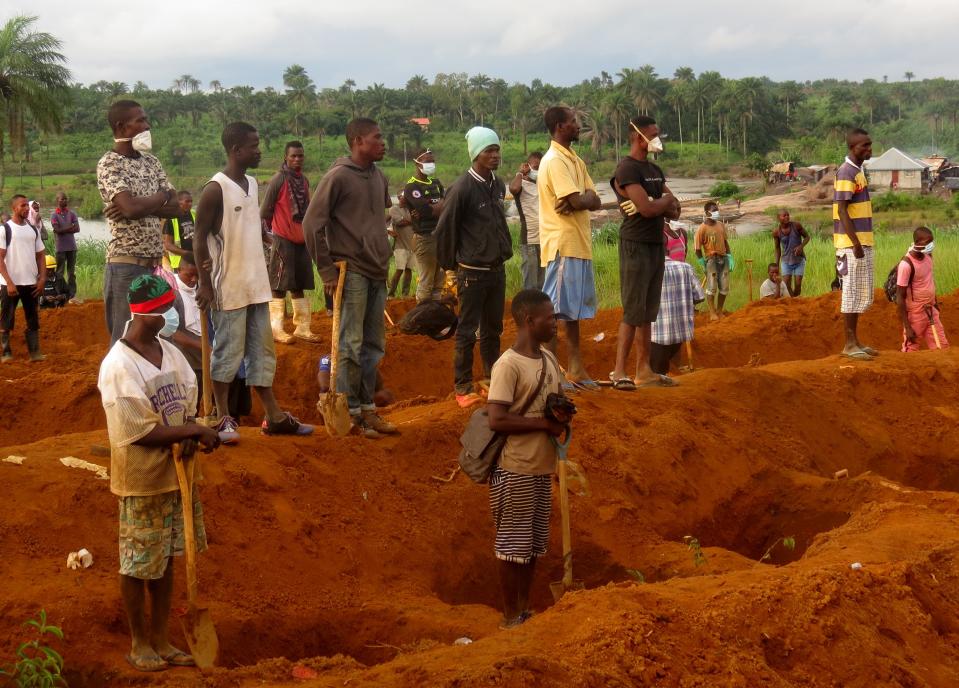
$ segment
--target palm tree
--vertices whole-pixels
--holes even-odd
[[[64,65],[66,59],[60,51],[61,42],[49,33],[33,31],[36,16],[18,15],[7,21],[0,31],[0,104],[5,111],[11,147],[23,149],[26,143],[25,121],[27,114],[41,132],[59,132],[62,127],[63,106],[69,97],[70,72]],[[0,193],[5,181],[4,152],[4,130],[0,127]]]
[[[283,81],[288,99],[293,107],[293,115],[294,132],[296,136],[300,136],[300,115],[302,111],[306,110],[315,99],[315,86],[312,80],[308,75],[304,67],[298,64],[294,64],[286,68],[283,74]]]
[[[615,159],[619,163],[624,137],[623,125],[633,113],[633,106],[627,94],[621,89],[613,89],[606,94],[603,100],[602,109],[608,119],[612,124],[615,147]]]
[[[911,83],[912,79],[916,77],[914,73],[910,71],[906,71],[904,75],[904,78],[908,81],[906,82]]]
[[[200,88],[201,84],[199,80],[188,74],[184,74],[173,81],[173,88],[182,94],[193,93],[197,92]]]
[[[211,80],[209,83],[209,88],[213,93],[218,94],[224,90],[222,84],[219,80]]]
[[[412,93],[425,93],[429,86],[429,83],[425,76],[417,74],[409,79],[406,84],[406,90]]]
[[[681,82],[672,85],[665,98],[666,102],[672,106],[677,114],[680,140],[680,146],[682,147],[684,143],[682,119],[682,110],[687,101],[686,94],[686,84]]]

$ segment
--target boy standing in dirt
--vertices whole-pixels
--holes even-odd
[[[556,358],[544,348],[557,334],[556,318],[550,297],[538,290],[522,290],[513,297],[511,308],[517,331],[517,338],[512,348],[503,353],[493,367],[488,408],[490,429],[509,436],[489,479],[490,504],[496,531],[494,551],[499,562],[504,606],[504,618],[501,628],[513,628],[530,618],[529,596],[536,560],[547,552],[551,504],[551,483],[557,460],[556,448],[549,437],[561,437],[570,418],[564,417],[560,423],[545,416],[546,400],[549,393],[560,393],[562,376]],[[528,405],[526,413],[520,416],[520,411]]]
[[[129,290],[128,302],[132,318],[121,339],[113,345],[101,365],[98,379],[111,447],[111,490],[119,499],[119,534],[120,586],[132,636],[131,652],[125,658],[137,670],[146,672],[159,671],[171,666],[193,666],[192,656],[170,644],[167,631],[173,585],[172,557],[182,555],[184,546],[183,506],[170,446],[180,442],[185,458],[192,455],[198,442],[210,450],[220,443],[215,430],[196,423],[197,379],[183,355],[170,343],[158,338],[176,332],[175,294],[163,278],[147,274],[134,279]],[[201,505],[194,493],[193,508],[198,551],[207,548]],[[146,589],[150,592],[150,620],[146,614]]]
[[[37,229],[28,223],[29,206],[27,198],[22,195],[14,195],[11,204],[12,218],[0,226],[0,342],[2,349],[1,362],[9,362],[12,358],[10,336],[13,329],[17,304],[22,303],[26,321],[25,337],[31,361],[40,361],[45,358],[40,351],[39,336],[39,299],[44,290],[47,270],[44,245]]]
[[[897,300],[898,310],[903,327],[903,352],[919,351],[919,339],[924,338],[929,349],[946,349],[949,345],[940,318],[939,308],[936,297],[933,273],[933,233],[926,227],[918,227],[913,234],[913,244],[906,256],[899,262],[897,274]]]
[[[704,221],[696,232],[694,239],[694,248],[700,265],[703,269],[707,278],[705,293],[711,321],[716,321],[722,318],[725,299],[729,292],[729,274],[734,264],[727,237],[726,227],[720,220],[720,214],[718,204],[712,200],[704,205]]]

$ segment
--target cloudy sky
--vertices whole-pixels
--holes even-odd
[[[295,62],[303,65],[319,87],[334,87],[351,77],[361,88],[376,82],[399,88],[414,73],[432,78],[437,72],[483,73],[512,82],[537,78],[556,84],[572,84],[606,70],[613,74],[624,66],[654,65],[661,75],[670,75],[677,66],[690,66],[698,72],[715,69],[730,77],[767,75],[776,80],[828,78],[900,80],[908,70],[920,78],[959,78],[959,52],[953,48],[959,17],[959,0],[803,0],[764,2],[753,0],[682,0],[678,2],[610,0],[561,1],[486,0],[482,2],[419,0],[322,0],[315,2],[172,0],[149,5],[98,0],[37,0],[30,12],[39,15],[39,27],[60,37],[76,81],[144,81],[154,87],[169,87],[174,77],[188,72],[205,84],[214,79],[225,85],[281,86],[282,69]]]

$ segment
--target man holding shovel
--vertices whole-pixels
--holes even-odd
[[[386,211],[391,206],[387,178],[374,164],[385,156],[385,144],[381,130],[374,120],[359,117],[347,124],[346,135],[351,155],[338,159],[319,183],[305,215],[303,225],[306,242],[328,295],[334,295],[340,274],[336,262],[346,262],[341,302],[334,305],[341,310],[336,336],[339,341],[335,354],[339,359],[334,391],[346,394],[352,423],[357,432],[368,439],[376,439],[385,434],[396,434],[396,427],[378,415],[374,402],[377,368],[385,352],[385,329],[384,314],[387,292],[386,284],[391,250],[385,229]]]
[[[176,332],[178,321],[173,305],[176,296],[166,281],[157,276],[145,275],[135,278],[129,290],[128,301],[132,318],[120,340],[114,344],[102,363],[98,379],[111,447],[111,490],[119,499],[119,534],[120,586],[132,636],[131,652],[125,658],[137,671],[160,671],[170,666],[193,666],[192,656],[170,644],[167,629],[173,586],[173,569],[170,558],[184,552],[184,522],[183,505],[170,447],[179,442],[186,456],[192,455],[198,441],[208,451],[220,444],[216,430],[196,423],[197,378],[184,357],[173,344],[159,338]],[[197,546],[201,551],[207,547],[201,505],[193,492],[193,509]],[[150,619],[146,621],[146,591],[150,593]]]
[[[547,395],[561,393],[562,374],[555,356],[544,348],[557,334],[556,316],[549,296],[540,290],[522,290],[513,297],[511,308],[517,331],[517,338],[512,348],[503,353],[493,366],[488,405],[490,430],[508,435],[504,448],[489,478],[490,504],[496,531],[494,551],[499,562],[505,616],[500,628],[513,628],[530,618],[529,597],[536,560],[546,554],[549,535],[549,523],[552,504],[551,483],[557,462],[557,449],[550,437],[561,437],[570,418],[555,420],[545,417]]]
[[[897,302],[898,310],[903,327],[903,352],[919,351],[919,340],[924,339],[929,349],[942,349],[950,347],[940,319],[933,274],[933,234],[927,227],[918,227],[913,234],[913,244],[907,254],[900,262],[897,269]]]

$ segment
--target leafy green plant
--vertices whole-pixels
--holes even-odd
[[[692,554],[694,565],[697,567],[707,564],[707,560],[700,543],[694,536],[688,535],[684,537],[684,541],[687,546],[687,548]]]
[[[22,643],[17,650],[17,661],[13,664],[0,669],[0,677],[9,677],[17,688],[53,688],[57,686],[68,686],[61,674],[63,667],[63,658],[57,651],[45,644],[46,640],[45,636],[53,636],[63,641],[64,635],[59,627],[47,624],[47,616],[45,610],[41,609],[37,618],[26,621],[23,626],[35,629],[35,637]]]
[[[741,187],[731,180],[726,180],[724,181],[719,181],[710,188],[708,195],[714,197],[724,200],[731,198],[738,194],[742,191]]]
[[[636,569],[626,569],[626,573],[635,580],[640,583],[645,583],[646,581],[644,574],[640,570]]]
[[[774,548],[781,543],[783,547],[791,551],[795,550],[796,542],[794,536],[785,536],[773,542],[760,559],[760,562],[765,561],[771,558],[771,555]]]

